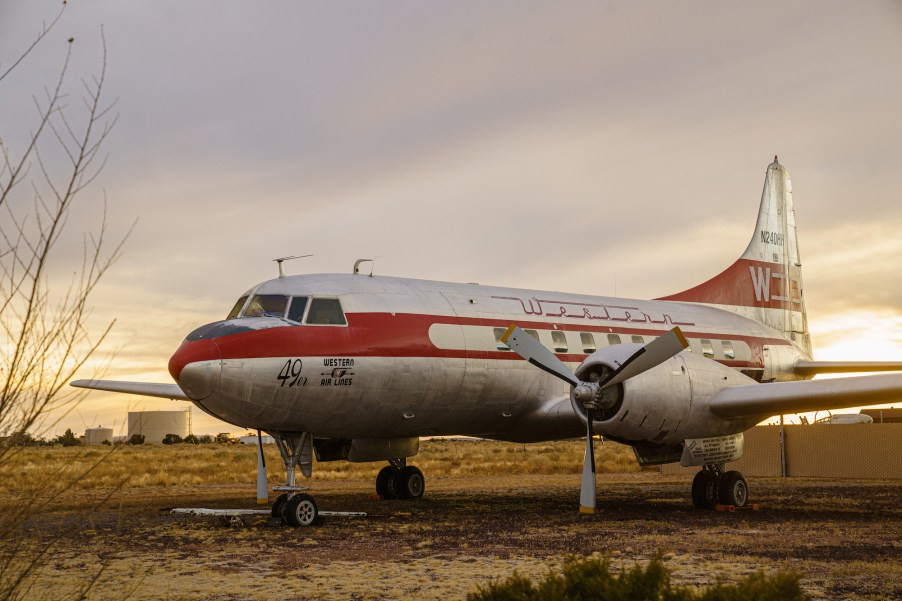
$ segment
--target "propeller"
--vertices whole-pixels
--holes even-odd
[[[603,394],[604,390],[655,367],[688,347],[688,342],[678,326],[639,349],[613,370],[606,373],[596,380],[585,382],[578,379],[575,374],[546,347],[515,324],[511,324],[501,340],[526,361],[573,386],[572,398],[584,406],[587,420],[586,447],[583,466],[580,496],[580,512],[594,514],[596,505],[596,470],[592,437],[593,422],[596,410],[608,408]]]

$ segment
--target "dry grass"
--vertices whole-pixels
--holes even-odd
[[[38,447],[25,449],[14,458],[8,468],[17,475],[8,486],[13,490],[20,490],[50,474],[75,473],[86,471],[103,458],[101,463],[80,478],[75,487],[82,490],[113,488],[123,485],[129,488],[142,488],[228,484],[256,482],[256,447],[252,445],[179,445],[126,446],[115,449],[111,454],[106,447]],[[584,441],[562,441],[527,445],[486,441],[425,440],[421,443],[420,454],[410,460],[431,477],[460,477],[477,475],[576,474],[581,472],[584,449]],[[321,481],[373,478],[384,462],[356,464],[340,461],[315,464],[313,479]],[[606,441],[603,447],[596,443],[599,473],[632,473],[640,469],[630,448]],[[266,445],[265,452],[270,485],[284,483],[284,467],[274,445]]]
[[[57,598],[84,582],[84,574],[101,575],[89,598],[246,599],[297,599],[462,598],[478,584],[518,571],[537,579],[568,554],[612,556],[615,566],[647,561],[659,553],[679,585],[705,586],[721,578],[733,582],[759,569],[801,572],[803,588],[816,599],[874,600],[902,598],[902,510],[898,504],[902,482],[752,479],[752,497],[764,510],[725,514],[692,510],[689,498],[689,478],[639,470],[629,449],[607,443],[601,452],[630,473],[602,473],[599,478],[599,513],[590,517],[576,512],[582,451],[581,441],[531,445],[485,442],[425,441],[415,462],[427,475],[427,495],[418,502],[380,501],[370,498],[379,464],[349,465],[343,462],[317,465],[312,488],[321,509],[366,511],[368,518],[330,518],[323,527],[295,530],[263,518],[251,520],[247,529],[224,528],[214,520],[174,515],[164,509],[177,506],[255,507],[255,447],[142,447],[119,449],[71,491],[42,507],[23,523],[24,546],[52,543],[52,561],[36,580],[29,598]],[[21,483],[48,471],[74,468],[100,458],[104,448],[58,449],[28,449],[17,468],[30,477],[11,479],[0,490],[0,500],[11,501]],[[282,481],[281,464],[268,448],[271,483]],[[130,484],[114,494],[108,487],[124,476]]]

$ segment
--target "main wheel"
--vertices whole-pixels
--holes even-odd
[[[284,494],[279,495],[273,504],[272,508],[271,513],[273,517],[281,518],[282,516],[284,507],[288,497],[287,493],[282,493]]]
[[[692,498],[694,507],[698,509],[712,509],[718,503],[718,479],[716,475],[707,470],[701,470],[696,475],[692,484]]]
[[[399,475],[395,481],[395,488],[400,499],[417,499],[422,497],[425,489],[425,479],[423,473],[416,466],[407,466],[401,470]]]
[[[381,469],[376,478],[376,494],[385,499],[395,499],[399,497],[396,488],[396,484],[401,471],[390,465]]]
[[[283,518],[285,522],[294,527],[310,526],[316,522],[318,515],[318,509],[313,497],[307,494],[296,494],[284,505]]]
[[[719,485],[719,500],[722,505],[733,505],[737,507],[742,507],[746,505],[748,501],[748,490],[746,481],[740,472],[736,471],[728,471],[721,477]]]

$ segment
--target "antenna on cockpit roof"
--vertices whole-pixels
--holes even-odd
[[[302,258],[310,257],[314,256],[311,254],[306,255],[296,256],[291,256],[274,259],[274,261],[278,263],[279,278],[285,277],[284,274],[283,267],[282,263],[285,261]]]
[[[372,262],[371,269],[369,274],[369,278],[373,276],[373,272],[375,260],[380,257],[375,257],[371,259],[364,258],[356,260],[354,265],[353,272],[355,275],[359,274],[359,267],[361,263],[368,262]]]

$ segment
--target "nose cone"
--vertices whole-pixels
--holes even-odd
[[[210,396],[215,391],[220,379],[222,358],[219,348],[211,338],[201,340],[185,340],[169,360],[169,372],[190,399],[200,401]]]

